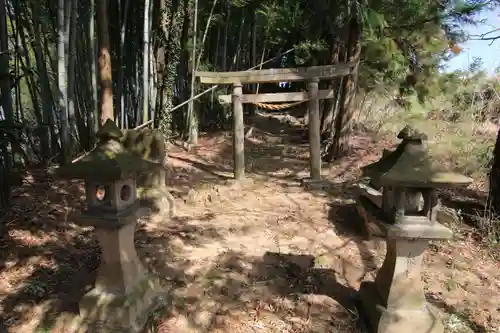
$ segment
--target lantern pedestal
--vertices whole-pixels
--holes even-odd
[[[121,219],[120,223],[115,222],[115,225],[123,224],[115,228],[97,228],[96,232],[102,252],[102,258],[94,288],[83,296],[79,304],[80,315],[71,332],[119,332],[136,333],[141,331],[146,323],[151,312],[161,304],[161,296],[165,294],[158,280],[150,276],[138,258],[134,243],[135,216],[131,216],[127,221],[131,223],[122,224],[127,220]]]
[[[310,190],[322,190],[330,188],[332,184],[322,179],[317,179],[305,178],[301,180],[301,184],[305,189]]]
[[[362,282],[360,289],[360,309],[368,320],[372,332],[381,333],[413,332],[418,333],[444,333],[444,327],[436,311],[432,309],[426,301],[421,276],[421,265],[424,252],[430,239],[444,239],[451,238],[452,234],[451,230],[437,223],[432,224],[398,224],[387,228],[387,253],[383,264],[374,282]]]

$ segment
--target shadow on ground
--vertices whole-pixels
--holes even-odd
[[[98,245],[89,234],[80,234],[69,240],[68,244],[60,245],[52,244],[44,250],[34,249],[29,254],[30,258],[43,257],[39,262],[24,268],[32,271],[21,281],[17,281],[16,289],[7,291],[2,296],[0,303],[2,309],[1,322],[5,325],[0,332],[10,332],[33,319],[39,322],[34,332],[57,332],[62,329],[60,319],[64,317],[77,315],[78,311],[78,302],[85,293],[91,289],[95,279],[100,260],[100,253]],[[201,246],[205,242],[212,241],[221,237],[215,227],[211,226],[209,222],[213,217],[210,213],[196,218],[206,223],[202,227],[193,225],[188,218],[176,218],[171,225],[160,230],[147,231],[140,225],[135,237],[136,246],[142,260],[153,274],[159,275],[164,284],[176,286],[183,286],[189,282],[188,276],[184,274],[184,270],[189,267],[189,263],[176,261],[174,266],[170,264],[175,256],[175,250],[164,245],[174,243],[172,239],[179,240],[189,246]]]
[[[356,203],[352,202],[348,203],[331,203],[328,214],[329,220],[333,228],[337,234],[344,237],[354,243],[358,249],[360,258],[363,265],[363,274],[358,279],[358,283],[365,279],[368,274],[376,272],[382,263],[381,260],[376,258],[375,253],[379,250],[383,250],[385,244],[384,240],[375,238],[372,240],[368,240],[366,230],[362,219],[357,210]]]
[[[181,332],[232,332],[244,326],[249,333],[252,329],[258,329],[264,332],[281,332],[291,327],[300,332],[311,333],[333,332],[336,328],[343,332],[358,332],[355,306],[356,292],[336,281],[338,273],[330,269],[314,268],[314,256],[267,252],[261,257],[250,257],[238,252],[228,251],[213,259],[216,263],[202,275],[188,277],[189,282],[181,285],[172,292],[169,307],[156,314],[149,324],[157,330]]]
[[[25,178],[22,186],[13,193],[12,208],[3,217],[2,249],[0,255],[1,278],[0,313],[1,332],[9,332],[10,328],[29,322],[36,311],[44,309],[51,311],[54,302],[62,303],[69,308],[74,308],[74,300],[79,299],[87,286],[93,279],[98,260],[97,245],[89,236],[89,230],[75,226],[67,218],[71,212],[80,209],[81,198],[83,194],[80,182],[67,182],[54,179],[44,170],[31,170]]]
[[[71,216],[80,210],[84,194],[81,182],[76,181],[72,182],[53,179],[45,170],[32,170],[27,176],[22,186],[13,193],[12,206],[11,210],[5,212],[2,218],[3,230],[1,237],[0,266],[0,332],[4,333],[24,331],[33,331],[30,322],[36,327],[36,322],[40,322],[39,332],[43,332],[42,327],[52,327],[61,313],[77,313],[79,300],[93,285],[100,260],[100,249],[91,229],[79,227],[71,222]],[[205,222],[203,228],[192,225],[187,218],[177,218],[163,231],[146,232],[140,228],[136,235],[137,248],[168,242],[173,237],[193,246],[197,246],[207,240],[213,240],[219,237],[216,228],[210,227],[209,220],[214,217],[208,214],[196,218]],[[144,260],[150,265],[155,264],[159,255],[169,256],[164,247],[157,246],[154,252],[146,252]],[[162,272],[162,276],[176,276],[166,267],[167,271]]]
[[[299,178],[297,174],[307,171],[308,163],[308,146],[307,141],[297,144],[290,144],[290,139],[299,138],[302,142],[303,132],[300,126],[282,122],[274,117],[260,115],[246,119],[245,130],[247,134],[245,140],[245,169],[248,174],[267,177],[279,176],[284,178],[289,177]],[[199,147],[193,153],[188,153],[176,147],[169,152],[170,164],[170,172],[173,176],[169,181],[169,185],[175,188],[174,191],[186,193],[188,188],[209,184],[219,184],[224,183],[233,178],[232,169],[233,152],[232,147],[232,139],[230,134],[221,134],[215,138],[201,138]]]

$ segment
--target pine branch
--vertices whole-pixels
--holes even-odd
[[[490,41],[489,45],[491,45],[496,41],[500,39],[500,34],[499,34],[495,36],[487,36],[493,33],[498,33],[500,32],[500,28],[496,28],[494,29],[489,31],[485,33],[477,35],[470,35],[475,37],[469,39],[472,40],[477,40],[486,41]]]

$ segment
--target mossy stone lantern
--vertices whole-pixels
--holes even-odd
[[[140,203],[137,199],[136,180],[138,174],[142,174],[162,168],[161,164],[145,160],[127,151],[120,142],[123,132],[109,119],[97,134],[99,141],[97,147],[89,155],[74,163],[59,168],[55,173],[60,177],[70,179],[81,179],[85,180],[86,206],[81,215],[75,218],[75,222],[82,225],[94,227],[103,254],[94,289],[85,294],[80,303],[80,320],[73,331],[85,333],[85,329],[95,332],[98,325],[103,331],[140,332],[145,324],[152,307],[158,305],[162,290],[158,281],[150,276],[138,258],[134,243],[135,226]]]
[[[472,182],[471,178],[455,173],[447,172],[432,159],[421,139],[407,135],[404,147],[392,165],[378,175],[384,198],[380,216],[383,221],[387,243],[387,253],[383,264],[374,282],[363,282],[360,289],[362,311],[368,318],[373,332],[382,333],[402,332],[427,333],[444,333],[444,328],[435,311],[426,301],[421,276],[421,265],[424,252],[430,240],[441,240],[450,239],[453,235],[451,230],[437,221],[437,212],[439,208],[437,189],[466,185]]]

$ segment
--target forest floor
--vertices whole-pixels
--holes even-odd
[[[140,222],[135,239],[139,254],[150,270],[158,274],[165,285],[171,288],[169,307],[155,313],[144,332],[283,333],[363,332],[353,300],[362,279],[373,279],[384,258],[385,245],[383,241],[364,241],[354,201],[353,188],[361,166],[378,159],[383,148],[393,147],[395,136],[384,138],[359,133],[352,138],[353,152],[335,165],[324,167],[325,178],[331,185],[325,190],[305,190],[299,181],[308,175],[308,145],[297,138],[296,128],[282,123],[278,118],[256,117],[248,126],[254,129],[245,142],[248,180],[238,184],[231,181],[231,140],[228,134],[203,135],[195,152],[189,153],[176,146],[169,148],[168,185],[176,200],[176,216],[170,220],[157,216]],[[83,195],[82,183],[54,181],[41,169],[26,176],[23,187],[16,193],[13,209],[0,216],[8,231],[0,246],[0,326],[0,333],[62,332],[77,310],[78,300],[91,287],[99,261],[99,249],[90,229],[77,227],[68,220],[69,211],[77,209]],[[428,301],[442,310],[447,332],[498,332],[500,325],[500,264],[483,245],[472,227],[459,223],[452,225],[456,238],[451,242],[432,242],[425,256],[423,274]],[[461,193],[450,195],[451,199],[468,196]],[[470,197],[481,197],[480,191],[474,190]]]

